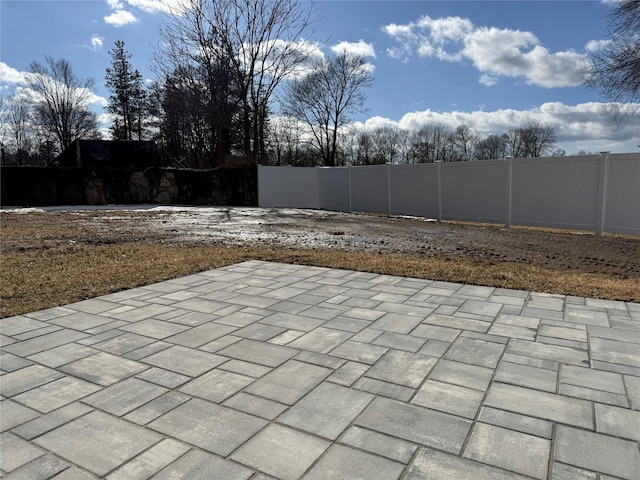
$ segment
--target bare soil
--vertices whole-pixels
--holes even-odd
[[[348,268],[354,268],[354,262],[347,261],[348,255],[359,255],[358,268],[408,275],[428,275],[451,281],[462,281],[514,288],[538,289],[555,293],[589,295],[640,302],[640,237],[619,235],[596,236],[592,233],[523,228],[506,229],[501,226],[457,223],[439,223],[423,219],[351,214],[313,210],[281,209],[140,206],[97,209],[67,208],[7,210],[0,211],[0,230],[3,290],[15,293],[20,287],[20,270],[48,269],[38,274],[56,282],[44,258],[82,252],[87,258],[83,261],[91,263],[91,252],[107,251],[106,247],[131,247],[143,245],[161,247],[176,252],[188,252],[213,247],[242,252],[241,257],[269,259]],[[475,272],[471,278],[447,271],[449,266],[464,264]],[[132,284],[112,281],[110,286],[89,293],[129,288]],[[2,305],[2,314],[34,310],[30,304],[8,310]],[[611,283],[622,282],[624,288],[606,292]],[[403,259],[411,260],[411,268],[402,269]],[[50,304],[61,304],[69,299],[51,299]],[[13,297],[3,292],[3,305]],[[199,262],[192,269],[208,267]],[[567,280],[551,281],[553,276]],[[521,279],[532,277],[530,284]],[[108,274],[117,277],[116,269]],[[156,280],[156,276],[139,280]],[[39,295],[37,288],[30,295]]]
[[[33,234],[2,238],[2,250],[7,251],[40,248],[50,248],[74,242],[95,245],[116,243],[147,242],[169,245],[194,246],[220,245],[245,246],[249,244],[270,245],[310,249],[336,249],[359,252],[420,255],[427,257],[467,257],[495,262],[516,262],[559,270],[576,270],[593,273],[603,273],[622,278],[640,277],[640,237],[613,235],[598,237],[590,233],[514,227],[508,230],[500,226],[457,223],[439,223],[423,219],[351,214],[311,210],[289,209],[215,208],[185,207],[181,208],[149,208],[114,210],[89,210],[32,212],[25,215],[10,211],[1,213],[2,228],[27,223],[34,229]],[[45,225],[64,227],[55,236],[47,235]]]

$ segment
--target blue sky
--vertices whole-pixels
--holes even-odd
[[[374,67],[375,82],[368,92],[367,112],[355,118],[370,128],[391,124],[414,129],[425,123],[441,123],[454,127],[465,122],[482,135],[498,134],[532,120],[554,125],[558,144],[572,154],[580,150],[626,152],[638,151],[640,121],[615,126],[602,111],[604,98],[581,84],[579,69],[584,63],[588,48],[595,48],[607,35],[607,1],[464,1],[318,0],[316,4],[318,19],[307,40],[323,42],[322,50],[325,54],[338,46],[363,53]],[[92,108],[101,115],[109,93],[104,86],[104,75],[110,61],[109,51],[117,40],[123,40],[135,67],[148,79],[155,78],[150,68],[152,55],[159,43],[158,24],[164,21],[163,11],[172,0],[0,0],[0,77],[3,95],[23,86],[20,78],[31,60],[43,60],[45,54],[69,60],[78,76],[95,78],[96,88]]]

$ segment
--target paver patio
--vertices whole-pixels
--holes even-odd
[[[441,479],[640,480],[640,304],[543,294],[332,269],[252,261],[0,321],[0,477],[8,479],[254,479],[311,480],[320,479]]]

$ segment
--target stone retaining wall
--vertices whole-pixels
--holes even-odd
[[[140,204],[149,203],[168,204],[257,206],[257,167],[253,165],[233,165],[210,170],[194,170],[163,168],[149,168],[143,171],[128,169],[91,169],[77,168],[4,166],[0,168],[1,202],[3,206],[95,205],[108,204]]]

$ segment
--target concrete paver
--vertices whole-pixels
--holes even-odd
[[[450,413],[465,418],[473,419],[476,415],[484,395],[481,391],[471,389],[464,387],[432,380],[427,380],[415,396],[411,402],[431,409]]]
[[[579,480],[640,479],[640,304],[536,293],[323,268],[251,261],[16,317],[0,319],[0,477],[56,480],[210,478],[235,480],[402,479],[504,479]]]
[[[361,479],[376,480],[395,480],[399,478],[404,468],[402,464],[358,450],[352,449],[339,445],[334,445],[328,451],[312,469],[306,477],[307,480],[332,480],[336,478],[336,473],[341,479],[348,480],[357,480]]]
[[[285,424],[329,439],[334,440],[347,428],[366,406],[370,403],[374,396],[370,394],[331,383],[323,383],[316,388],[285,413],[280,416],[278,420]]]
[[[560,462],[590,470],[601,472],[617,477],[629,480],[640,480],[640,453],[638,449],[638,443],[610,436],[581,430],[566,426],[559,425],[556,433],[555,452],[555,459]]]
[[[260,432],[247,442],[232,455],[231,459],[259,470],[283,480],[294,480],[300,478],[332,443],[280,425],[272,424]]]
[[[542,480],[547,479],[547,468],[550,449],[550,441],[548,440],[507,429],[482,423],[477,423],[473,431],[463,456],[477,461],[519,473]]]
[[[123,420],[99,411],[93,411],[86,415],[76,419],[33,440],[35,444],[99,476],[103,476],[122,464],[161,440],[160,435],[147,429],[135,426]]]

